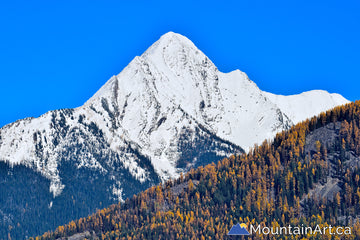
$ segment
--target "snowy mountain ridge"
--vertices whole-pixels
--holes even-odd
[[[263,92],[266,97],[271,101],[277,105],[281,110],[283,112],[296,124],[306,119],[310,118],[319,113],[324,112],[338,105],[342,105],[349,102],[344,97],[339,94],[334,93],[330,95],[327,91],[321,90],[312,90],[300,94],[287,96],[271,94],[273,93]]]
[[[291,96],[281,96],[261,91],[254,82],[250,80],[246,74],[238,70],[228,73],[222,73],[216,67],[190,40],[179,34],[171,32],[164,35],[143,54],[134,58],[118,75],[114,76],[92,97],[83,106],[73,109],[65,109],[48,112],[38,118],[27,118],[7,125],[0,129],[0,160],[13,164],[21,164],[36,170],[51,181],[50,190],[56,198],[65,188],[59,168],[64,162],[73,164],[79,169],[92,169],[110,180],[109,191],[120,201],[131,194],[126,186],[130,176],[139,184],[150,185],[160,180],[177,177],[179,173],[193,167],[207,163],[208,159],[218,159],[233,153],[240,153],[267,139],[271,139],[277,132],[287,129],[295,123],[334,107],[349,102],[339,94],[330,94],[324,91],[313,91]]]

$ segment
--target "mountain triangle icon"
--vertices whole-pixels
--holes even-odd
[[[228,233],[228,235],[250,235],[250,234],[244,226],[242,226],[238,223],[239,224],[234,225]]]

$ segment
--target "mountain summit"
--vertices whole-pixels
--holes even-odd
[[[82,106],[75,109],[66,109],[51,111],[37,118],[27,118],[7,125],[0,129],[0,162],[5,163],[9,172],[16,166],[23,166],[49,181],[48,190],[53,194],[41,200],[54,210],[66,196],[78,197],[73,207],[80,209],[77,214],[86,215],[98,207],[99,202],[108,203],[104,200],[95,200],[82,210],[81,201],[88,201],[90,192],[94,191],[103,193],[102,198],[110,202],[121,200],[163,180],[176,177],[183,171],[217,160],[230,154],[241,153],[282,131],[296,123],[328,109],[349,102],[341,96],[330,94],[324,91],[315,91],[293,96],[279,96],[261,91],[254,82],[250,80],[246,74],[238,70],[228,73],[223,73],[187,38],[179,34],[170,32],[164,35],[140,56],[135,57],[119,74],[110,78],[101,89]],[[63,220],[79,217],[65,215]],[[99,184],[89,185],[88,178]],[[13,171],[12,178],[22,178]],[[0,210],[0,217],[7,214]],[[44,191],[44,187],[33,191]],[[13,209],[22,209],[18,205]],[[92,189],[84,188],[84,184]],[[306,108],[306,114],[301,111]],[[10,216],[6,221],[12,221]]]

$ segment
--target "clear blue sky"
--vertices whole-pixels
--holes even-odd
[[[308,90],[319,89],[340,93],[350,100],[360,99],[360,6],[359,1],[236,1],[180,1],[176,3],[169,1],[58,1],[15,1],[0,2],[0,126],[28,116],[36,117],[50,110],[62,108],[73,108],[81,105],[97,91],[111,76],[119,73],[135,56],[140,54],[163,34],[170,30],[187,36],[224,72],[239,69],[246,72],[261,89],[279,94],[293,94]]]

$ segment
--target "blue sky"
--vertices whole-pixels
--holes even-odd
[[[350,100],[360,99],[360,43],[360,1],[226,1],[180,1],[176,3],[168,1],[19,1],[0,2],[0,127],[21,118],[32,116],[36,117],[50,110],[62,108],[73,108],[81,105],[97,91],[111,76],[117,74],[137,55],[143,52],[164,33],[172,31],[188,36],[224,73],[238,68],[243,71],[264,90],[279,94],[293,94],[312,89],[321,89],[339,93]]]

